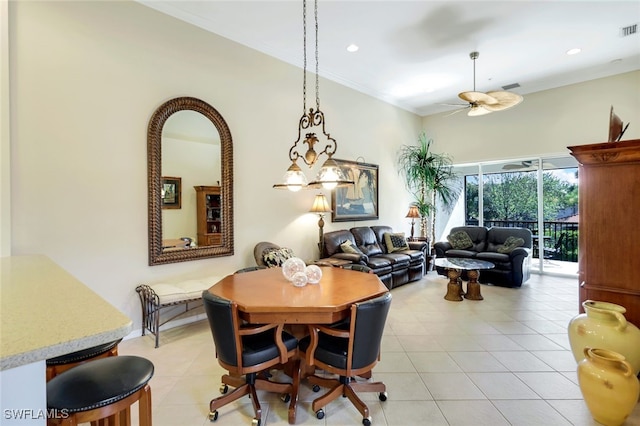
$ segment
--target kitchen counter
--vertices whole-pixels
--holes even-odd
[[[132,329],[132,320],[48,258],[40,255],[2,257],[0,267],[0,370],[7,370],[87,348],[121,338],[127,335]]]

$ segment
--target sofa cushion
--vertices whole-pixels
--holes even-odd
[[[365,255],[370,256],[383,253],[382,249],[378,243],[375,235],[373,231],[370,227],[355,227],[350,229],[353,235],[356,243],[358,247]]]
[[[345,253],[357,254],[361,255],[363,254],[361,250],[356,246],[352,242],[351,240],[347,240],[340,244],[341,251]]]
[[[283,247],[278,249],[267,249],[263,254],[263,260],[266,266],[270,267],[278,267],[282,265],[286,260],[294,256],[293,249]]]
[[[509,236],[502,245],[498,246],[496,252],[501,253],[508,254],[516,248],[524,245],[524,239],[512,236]]]
[[[460,258],[475,258],[478,253],[474,251],[468,250],[462,250],[450,249],[445,252],[445,256],[449,257]]]
[[[460,250],[469,248],[473,247],[473,242],[467,232],[463,231],[458,231],[446,237],[453,249]]]
[[[388,232],[384,234],[384,239],[387,250],[388,253],[392,253],[398,251],[405,250],[409,249],[409,247],[405,237],[404,233],[390,233]]]

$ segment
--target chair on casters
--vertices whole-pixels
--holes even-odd
[[[382,296],[352,305],[349,323],[341,323],[340,327],[321,325],[310,326],[311,334],[300,341],[299,347],[301,354],[308,366],[315,366],[327,372],[339,375],[339,379],[330,379],[314,375],[306,378],[313,386],[313,390],[317,392],[321,386],[331,388],[328,392],[313,401],[312,408],[318,419],[322,419],[324,415],[323,407],[340,396],[347,397],[363,416],[362,423],[366,426],[372,424],[367,405],[357,396],[356,392],[378,392],[381,402],[387,399],[386,386],[381,382],[364,382],[358,383],[351,377],[358,376],[368,377],[379,359],[380,347],[383,332],[392,297],[389,291]]]
[[[122,339],[121,339],[79,351],[46,360],[46,380],[47,382],[59,374],[72,368],[89,361],[118,355],[118,345]]]
[[[85,422],[95,425],[130,425],[130,406],[138,401],[140,426],[152,426],[152,414],[151,391],[148,383],[154,372],[154,366],[149,360],[135,356],[115,356],[90,361],[59,374],[48,382],[46,387],[48,415],[47,425],[75,426]]]
[[[298,339],[283,330],[283,324],[251,325],[241,325],[237,304],[204,291],[203,301],[213,337],[218,363],[230,373],[223,375],[220,391],[223,395],[210,401],[209,420],[217,421],[219,408],[246,395],[250,396],[253,405],[255,416],[252,422],[252,426],[261,426],[261,409],[256,390],[263,390],[280,393],[284,402],[289,402],[293,387],[292,383],[279,383],[270,381],[258,374],[278,365],[286,363],[297,355]],[[227,394],[229,385],[237,389]]]

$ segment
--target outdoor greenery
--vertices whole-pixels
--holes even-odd
[[[433,153],[431,149],[432,139],[428,139],[423,131],[419,136],[417,145],[403,145],[398,154],[398,163],[399,171],[405,179],[406,187],[413,194],[414,202],[421,214],[420,222],[421,236],[426,237],[433,243],[435,232],[436,207],[438,202],[446,209],[450,209],[456,201],[461,190],[457,184],[456,175],[453,171],[451,157],[446,154]],[[431,228],[427,236],[427,218],[430,218]]]
[[[537,175],[535,171],[515,172],[489,174],[484,176],[485,180],[483,185],[484,199],[484,220],[519,221],[536,221],[538,216],[537,205]],[[567,182],[548,172],[543,172],[543,191],[544,221],[553,221],[558,219],[558,214],[569,208],[577,208],[578,202],[577,193],[578,189],[577,185]],[[477,176],[467,176],[466,183],[466,212],[467,219],[478,219],[478,187]]]

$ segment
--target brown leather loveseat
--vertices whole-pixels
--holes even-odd
[[[406,242],[403,235],[394,233],[392,228],[388,226],[373,226],[369,227],[355,227],[348,230],[341,230],[324,233],[324,258],[348,260],[352,263],[365,265],[372,269],[373,271],[389,289],[420,279],[425,275],[425,262],[427,258],[428,242]]]

